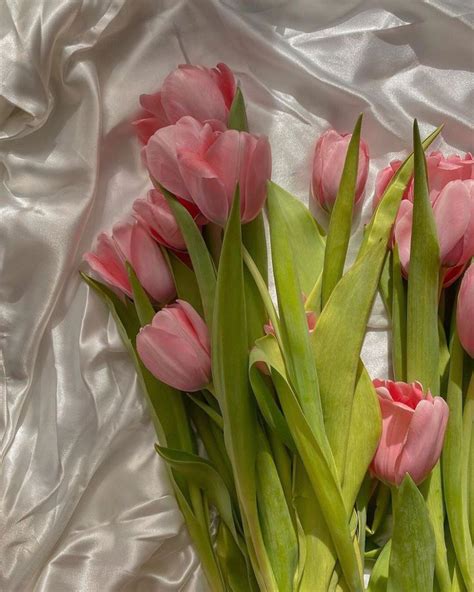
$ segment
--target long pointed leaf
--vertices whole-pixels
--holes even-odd
[[[362,121],[362,115],[360,115],[355,125],[347,151],[343,170],[335,203],[331,214],[329,228],[327,236],[322,283],[322,307],[324,307],[337,283],[342,278],[352,224],[352,217],[358,171],[360,137]]]

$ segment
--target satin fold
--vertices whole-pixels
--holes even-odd
[[[137,113],[139,94],[155,92],[168,72],[180,63],[227,64],[236,72],[246,99],[251,130],[269,135],[274,159],[273,179],[307,202],[312,152],[317,136],[329,127],[349,132],[359,112],[365,112],[363,135],[370,147],[371,163],[364,207],[356,217],[350,257],[354,255],[370,212],[375,173],[392,159],[402,157],[410,147],[412,119],[417,116],[424,135],[443,122],[447,125],[436,147],[448,153],[472,150],[473,3],[459,0],[415,3],[410,0],[315,2],[311,0],[81,0],[5,0],[0,6],[0,443],[2,466],[0,477],[0,589],[9,592],[199,592],[208,590],[161,461],[153,450],[154,435],[131,363],[103,304],[80,280],[81,257],[101,230],[107,230],[130,210],[133,199],[146,194],[149,184],[130,123]],[[363,354],[372,377],[389,375],[388,323],[380,300],[376,302]]]

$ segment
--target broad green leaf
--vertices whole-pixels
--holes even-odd
[[[387,314],[390,320],[391,319],[392,313],[392,273],[393,257],[392,250],[389,250],[386,257],[382,270],[379,283],[379,289],[384,305]]]
[[[357,557],[353,546],[345,504],[340,487],[334,474],[334,467],[329,465],[311,427],[305,418],[296,396],[286,381],[277,372],[273,371],[272,376],[277,389],[282,407],[300,456],[303,462],[326,522],[330,527],[330,534],[340,562],[343,572],[351,590],[361,590],[362,586]]]
[[[391,550],[391,541],[388,541],[382,550],[372,570],[367,592],[387,592],[387,587],[389,570],[389,566]]]
[[[433,531],[425,502],[423,497],[410,477],[406,475],[398,491],[394,505],[394,527],[390,557],[389,577],[388,581],[387,592],[428,591],[433,590],[435,557],[435,545]]]
[[[139,281],[131,264],[127,262],[126,267],[127,272],[133,293],[133,298],[138,317],[142,326],[144,326],[152,322],[155,312],[148,296]]]
[[[463,395],[462,391],[463,375],[463,363],[464,353],[455,330],[451,340],[451,361],[450,365],[447,395],[447,401],[449,408],[449,415],[442,456],[443,491],[451,536],[457,559],[467,590],[474,589],[474,576],[473,572],[474,564],[473,548],[469,528],[468,502],[467,497],[467,484],[468,476],[464,470],[464,458],[469,455],[469,449],[463,450],[463,423],[462,419],[463,407]]]
[[[289,238],[294,231],[288,224],[284,209],[285,194],[274,184],[269,182],[267,202],[274,276],[280,314],[281,335],[283,348],[282,352],[289,379],[299,400],[306,419],[313,428],[326,457],[331,454],[324,429],[318,383],[309,337],[306,317],[302,300],[302,291],[299,280],[296,261],[301,254],[294,251],[294,247]]]
[[[308,297],[322,271],[324,260],[325,241],[321,234],[313,217],[306,206],[298,199],[271,181],[268,186],[269,198],[276,202],[281,218],[285,220],[288,230],[286,239],[293,249],[294,254],[294,266],[296,270],[302,292]]]
[[[436,227],[428,189],[425,157],[419,136],[418,126],[415,119],[414,130],[414,190],[413,213],[407,304],[407,382],[420,381],[425,389],[430,389],[433,394],[439,394],[439,355],[438,312],[439,258],[439,248]]]
[[[362,121],[362,115],[360,115],[356,123],[347,151],[343,170],[335,203],[331,214],[326,243],[322,283],[322,308],[326,303],[334,288],[342,276],[351,232],[353,207],[354,203],[358,171],[360,137]]]
[[[342,489],[346,507],[351,508],[354,504],[369,466],[373,458],[378,445],[382,428],[380,405],[371,379],[362,363],[360,361],[352,408],[352,413],[349,431],[344,479]]]
[[[212,336],[212,370],[214,383],[224,419],[224,435],[226,447],[232,463],[246,539],[251,542],[252,548],[251,558],[257,562],[256,570],[261,588],[268,592],[277,590],[277,586],[262,537],[256,503],[255,471],[256,451],[255,435],[257,428],[255,403],[251,394],[248,374],[249,354],[248,349],[240,218],[240,198],[237,191],[225,232],[218,272]]]
[[[233,129],[239,131],[248,131],[248,124],[245,105],[244,98],[242,92],[238,86],[230,109],[227,125],[228,129]]]
[[[273,569],[279,592],[292,592],[293,584],[298,561],[298,555],[297,538],[277,470],[272,456],[269,450],[262,447],[257,453],[256,466],[258,507],[263,536]]]
[[[263,348],[256,347],[250,352],[250,363],[249,372],[250,380],[254,394],[260,410],[264,418],[270,429],[277,434],[280,439],[290,450],[295,451],[295,446],[285,418],[275,400],[275,397],[270,378],[263,375],[259,368],[263,364],[270,365],[267,360]],[[281,356],[274,337],[266,336],[257,341],[257,345],[264,340],[268,342],[267,347],[271,347],[274,352],[275,357]]]
[[[258,592],[258,587],[251,569],[248,565],[246,559],[237,545],[229,530],[222,521],[220,522],[216,539],[216,553],[220,564],[223,577],[230,592]]]
[[[353,401],[360,360],[360,354],[368,320],[378,285],[386,249],[383,242],[379,241],[359,259],[341,279],[331,295],[317,322],[317,329],[311,335],[319,381],[326,433],[329,440],[341,481],[343,482],[346,463],[346,453],[351,421]]]
[[[218,511],[220,516],[233,536],[237,544],[240,543],[234,522],[231,497],[225,483],[214,466],[207,460],[197,455],[182,451],[155,445],[156,451],[171,467],[185,476],[188,482],[192,483],[204,491],[211,502]]]
[[[268,284],[268,256],[263,213],[260,213],[254,220],[242,226],[242,241],[247,250],[255,263],[260,273],[266,284]]]
[[[352,541],[347,513],[341,489],[337,480],[334,463],[331,456],[327,458],[324,450],[319,446],[319,441],[305,417],[296,396],[287,380],[280,353],[276,347],[275,339],[271,336],[257,341],[256,348],[262,350],[258,355],[259,359],[265,362],[270,372],[279,397],[280,403],[289,428],[319,505],[326,524],[330,524],[329,545],[333,542],[351,590],[361,590],[357,560]],[[309,533],[309,519],[315,519],[305,514],[305,503],[297,505],[302,525],[307,534],[306,541],[306,558],[313,557],[312,546],[318,543]],[[320,540],[326,530],[315,524],[313,530],[318,533]],[[314,514],[318,510],[311,498],[310,511]],[[334,557],[328,571],[330,577],[334,563]],[[309,570],[313,569],[315,565],[309,564]],[[303,572],[303,583],[306,576]],[[318,569],[322,565],[318,561]]]
[[[413,173],[414,159],[413,153],[407,157],[393,177],[388,185],[376,210],[366,230],[359,252],[358,257],[360,257],[374,244],[381,240],[388,244],[390,237],[393,224],[395,220],[402,197]],[[426,150],[439,134],[442,129],[441,125],[425,139],[422,146]]]
[[[167,191],[163,187],[159,187],[166,199],[178,223],[189,253],[193,266],[200,292],[204,316],[207,325],[211,331],[213,317],[213,312],[216,284],[216,274],[213,262],[204,240],[198,227],[189,212]]]
[[[173,253],[169,251],[168,255],[176,287],[178,297],[183,300],[191,304],[200,316],[204,316],[201,298],[200,295],[199,288],[194,271],[191,269]]]
[[[407,310],[405,286],[402,276],[400,260],[397,245],[393,247],[392,262],[392,272],[391,281],[392,303],[391,315],[392,323],[392,361],[394,377],[396,381],[406,381],[406,366],[407,362],[406,357],[407,329]]]
[[[184,516],[189,533],[196,548],[207,579],[213,592],[226,592],[225,584],[217,562],[211,540],[208,533],[203,530],[203,525],[196,517],[188,502],[182,493],[179,487],[172,480],[178,504]]]
[[[474,368],[469,379],[465,401],[463,416],[463,472],[466,477],[465,486],[468,492],[469,516],[470,523],[471,541],[474,541],[474,478],[473,474],[474,456]],[[473,366],[472,360],[465,365]]]
[[[468,501],[469,521],[471,540],[474,541],[474,428],[471,431],[471,436],[468,459],[468,481],[467,485],[468,493]]]

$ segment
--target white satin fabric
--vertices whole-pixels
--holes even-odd
[[[95,235],[122,217],[149,185],[129,122],[134,118],[139,94],[156,90],[167,73],[183,61],[212,65],[223,60],[236,71],[246,97],[252,131],[269,134],[274,154],[274,180],[307,201],[310,159],[316,136],[329,126],[350,131],[358,112],[365,112],[364,132],[372,157],[366,203],[352,241],[356,245],[369,211],[375,171],[410,147],[412,118],[419,117],[423,134],[445,121],[444,139],[437,145],[448,152],[472,149],[473,4],[471,0],[385,1],[245,0],[4,0],[0,5],[0,265],[0,363],[1,507],[0,590],[7,592],[140,592],[201,591],[207,588],[161,463],[153,450],[154,436],[130,362],[103,304],[78,278],[82,254],[92,246]],[[363,353],[372,375],[385,376],[388,370],[386,320],[378,303]]]

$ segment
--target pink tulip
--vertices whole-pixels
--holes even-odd
[[[458,155],[452,155],[445,158],[441,152],[437,151],[431,153],[426,156],[429,190],[430,188],[430,198],[433,203],[442,190],[450,181],[459,180],[466,180],[474,177],[474,161],[472,155],[467,152],[463,159]],[[396,160],[391,162],[389,166],[379,172],[376,179],[376,185],[373,203],[374,210],[380,201],[385,190],[395,173],[401,165],[402,161]],[[402,198],[413,201],[413,179],[412,177]]]
[[[374,383],[380,404],[382,416],[382,435],[375,455],[370,467],[373,474],[382,481],[394,485],[400,485],[405,475],[409,474],[415,483],[419,484],[426,478],[437,462],[441,453],[449,412],[448,404],[440,397],[434,397],[428,392],[425,397],[421,384],[416,382],[411,384],[376,379]]]
[[[470,357],[474,359],[474,263],[471,264],[463,276],[458,294],[457,313],[456,319],[457,323],[457,329],[460,341],[463,347]]]
[[[150,233],[158,242],[169,248],[180,251],[186,250],[186,246],[185,242],[175,218],[164,196],[156,188],[149,191],[146,199],[141,198],[136,200],[133,205],[133,212],[135,217]],[[193,204],[185,200],[181,200],[182,204],[200,224],[204,221],[200,216],[199,211]]]
[[[134,221],[127,221],[114,225],[112,236],[102,233],[98,236],[96,251],[84,254],[84,258],[93,270],[97,273],[108,283],[122,291],[128,296],[132,298],[132,291],[125,266],[126,260],[131,264],[142,286],[155,301],[162,303],[168,302],[174,298],[176,293],[173,279],[169,268],[159,247],[141,224]]]
[[[190,304],[182,300],[178,300],[173,304],[164,308],[155,315],[151,324],[142,328],[137,338],[137,349],[141,359],[150,372],[161,381],[179,390],[191,392],[200,390],[210,383],[211,375],[210,342],[209,334],[206,324]]]
[[[134,123],[139,139],[145,145],[151,136],[159,129],[175,123],[183,116],[191,116],[202,123],[208,122],[214,129],[223,131],[226,127],[230,108],[232,104],[236,90],[236,82],[232,71],[224,63],[219,63],[216,67],[211,69],[203,66],[181,65],[167,76],[163,83],[161,90],[154,94],[140,96],[140,103],[144,111],[143,117]]]
[[[271,152],[268,140],[264,137],[258,137],[245,132],[230,130],[223,132],[216,132],[207,124],[202,124],[189,117],[183,117],[177,124],[162,129],[155,133],[144,150],[146,163],[152,176],[167,189],[176,195],[193,202],[208,220],[223,226],[228,218],[237,183],[239,183],[241,204],[241,217],[243,224],[253,220],[262,209],[266,196],[266,183],[271,174]]]
[[[329,212],[335,204],[348,146],[353,134],[340,134],[331,128],[321,135],[317,143],[314,154],[311,189],[313,198],[322,208]],[[360,141],[358,172],[355,196],[355,203],[359,202],[362,197],[367,179],[369,166],[369,154],[368,147],[364,140]]]
[[[474,180],[459,181],[450,181],[439,194],[433,204],[433,210],[437,231],[440,250],[440,261],[444,274],[444,285],[449,286],[459,277],[467,263],[474,254]],[[408,200],[402,200],[394,229],[394,236],[399,248],[400,259],[404,273],[408,274],[410,256],[412,220],[413,216],[413,203]]]

